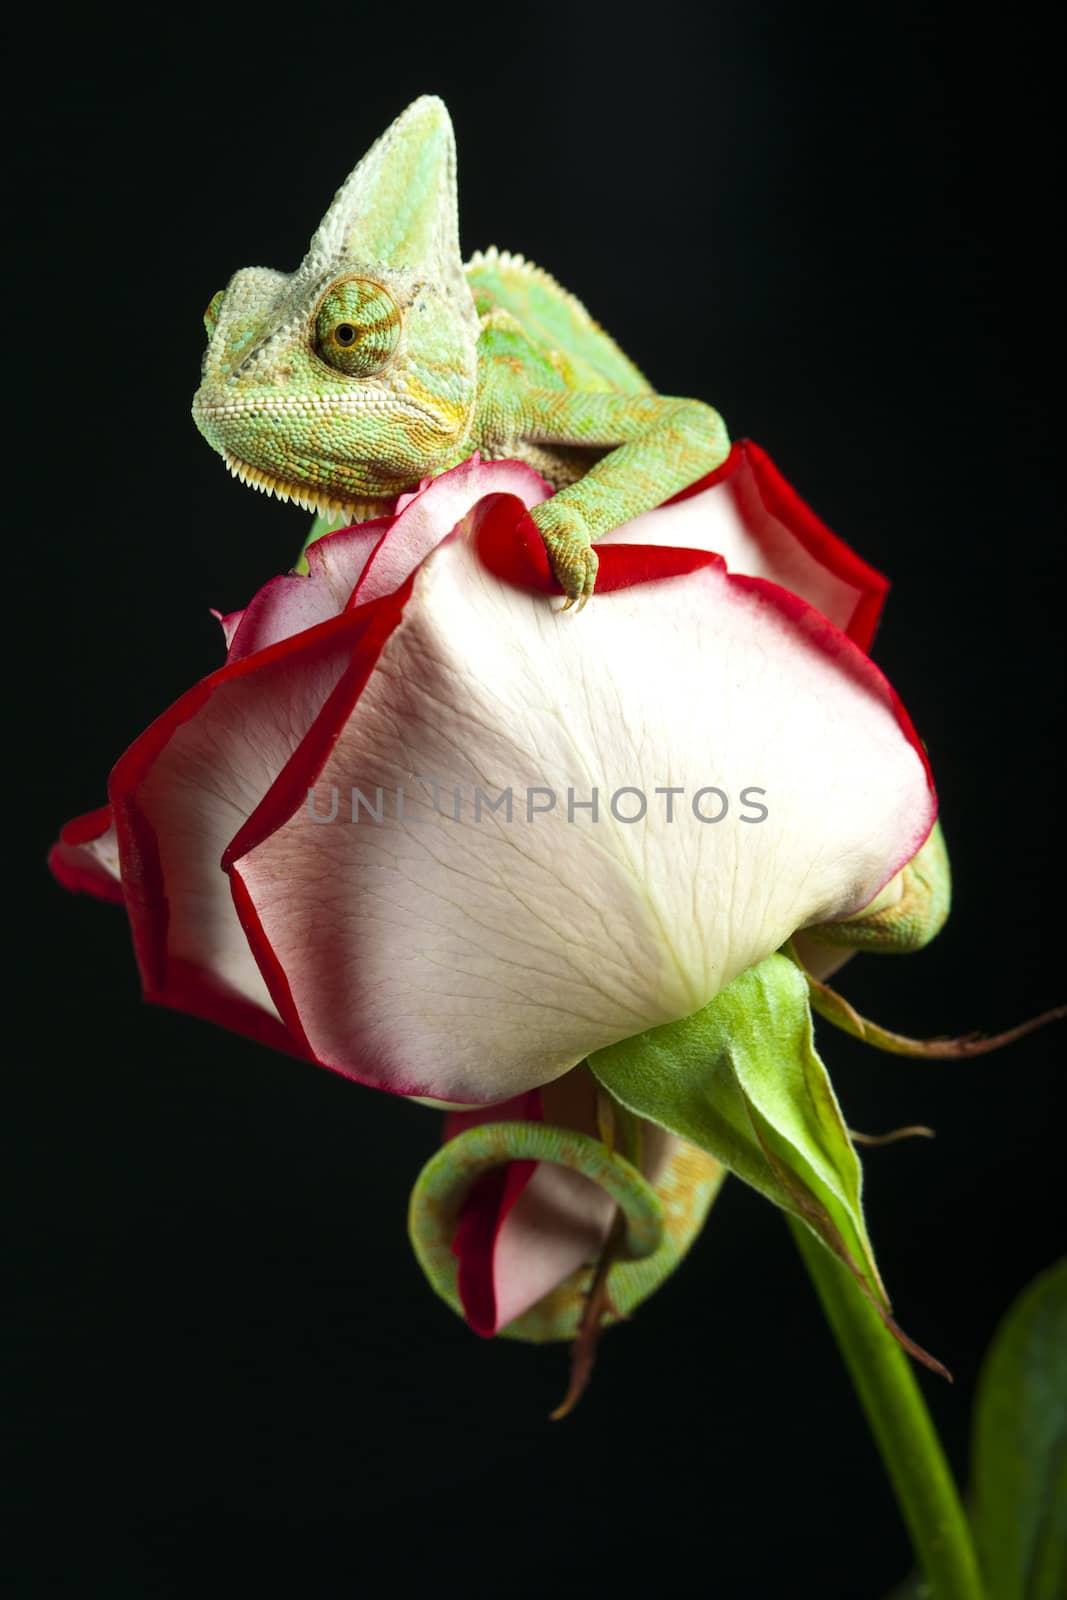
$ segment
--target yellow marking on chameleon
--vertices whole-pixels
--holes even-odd
[[[405,393],[412,401],[412,410],[417,411],[421,424],[432,423],[435,429],[453,437],[461,432],[468,417],[469,407],[464,401],[451,401],[446,397],[433,393],[422,384],[416,374],[410,374],[405,381]]]

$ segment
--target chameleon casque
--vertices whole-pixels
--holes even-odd
[[[397,496],[479,451],[483,459],[521,459],[537,469],[558,492],[532,512],[568,605],[582,605],[593,592],[598,562],[592,541],[673,495],[724,462],[730,443],[718,413],[699,401],[661,397],[576,299],[524,257],[490,249],[463,263],[459,249],[455,141],[442,100],[428,95],[411,104],[369,151],[336,195],[296,273],[244,268],[211,300],[205,318],[210,340],[193,414],[200,430],[241,480],[317,511],[326,526],[384,515]]]
[[[660,396],[575,297],[522,256],[489,249],[463,262],[459,251],[455,143],[447,110],[437,97],[416,99],[375,143],[336,195],[296,273],[244,268],[211,301],[205,316],[209,342],[193,414],[200,430],[240,480],[316,512],[312,539],[339,525],[387,514],[397,496],[479,451],[484,459],[521,459],[543,474],[557,493],[531,510],[569,607],[585,605],[596,583],[595,539],[668,498],[722,464],[730,448],[719,414],[702,402]],[[532,1340],[574,1338],[606,1321],[627,1313],[671,1272],[699,1230],[724,1173],[716,1159],[613,1106],[606,1113],[587,1070],[542,1090],[544,1122],[500,1121],[469,1128],[445,1144],[426,1166],[411,1197],[410,1227],[417,1255],[436,1290],[458,1311],[457,1264],[450,1248],[464,1200],[481,1175],[508,1162],[539,1159],[606,1189],[618,1207],[618,1222],[597,1266],[589,1262],[502,1332]],[[948,910],[949,869],[937,828],[918,855],[859,917],[807,934],[817,942],[885,950],[918,948],[936,934]],[[568,1081],[572,1104],[556,1103]]]

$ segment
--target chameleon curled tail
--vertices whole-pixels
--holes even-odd
[[[594,1137],[541,1122],[504,1121],[473,1126],[444,1144],[425,1165],[414,1186],[409,1207],[409,1231],[417,1258],[435,1291],[459,1314],[463,1315],[458,1284],[458,1264],[452,1248],[463,1205],[475,1181],[489,1171],[517,1161],[553,1162],[591,1181],[605,1191],[618,1208],[623,1231],[606,1269],[604,1325],[625,1317],[660,1285],[681,1261],[700,1230],[725,1173],[718,1160],[682,1140],[674,1141],[658,1176],[650,1183],[633,1164]],[[578,1338],[598,1264],[589,1261],[521,1315],[498,1331],[505,1336],[537,1343]]]

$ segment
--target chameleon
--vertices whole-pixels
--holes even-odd
[[[525,461],[543,475],[555,493],[531,511],[568,609],[581,609],[596,588],[596,540],[696,482],[726,461],[731,444],[720,414],[702,401],[660,395],[578,299],[525,257],[491,247],[463,261],[459,245],[455,135],[444,103],[433,95],[416,99],[373,145],[337,192],[295,273],[244,267],[211,299],[204,317],[208,343],[193,411],[197,427],[240,481],[315,513],[308,543],[338,525],[386,516],[399,496],[471,456]],[[680,1140],[655,1175],[589,1131],[534,1122],[483,1122],[448,1140],[423,1168],[411,1195],[409,1231],[417,1257],[436,1291],[461,1312],[452,1242],[464,1200],[481,1174],[510,1161],[555,1161],[606,1189],[617,1206],[621,1227],[599,1263],[588,1263],[501,1332],[533,1341],[595,1339],[598,1327],[625,1316],[672,1272],[699,1232],[725,1172],[715,1157]],[[917,949],[938,931],[949,907],[948,863],[937,831],[910,864],[859,916],[807,934],[835,948]],[[599,1271],[605,1291],[591,1326],[588,1313]]]
[[[702,401],[661,396],[575,296],[524,256],[492,247],[462,260],[459,244],[455,137],[447,109],[438,96],[417,98],[378,139],[338,190],[295,273],[243,268],[211,299],[205,314],[208,345],[192,413],[199,430],[241,481],[318,513],[312,538],[332,527],[385,515],[400,495],[469,457],[522,460],[539,471],[556,492],[531,513],[564,596],[563,609],[581,609],[596,587],[595,540],[694,483],[726,461],[731,442],[719,413]]]

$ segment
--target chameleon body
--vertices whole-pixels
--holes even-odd
[[[524,257],[490,249],[463,262],[459,251],[455,144],[449,116],[441,100],[428,95],[414,102],[378,140],[339,190],[296,273],[244,268],[213,298],[204,317],[210,339],[193,413],[198,427],[242,481],[316,511],[326,527],[386,514],[398,495],[479,451],[484,459],[521,459],[533,465],[558,491],[532,512],[568,604],[583,604],[593,591],[598,564],[593,541],[701,478],[726,460],[730,442],[719,414],[701,401],[660,396],[576,298]]]
[[[719,414],[703,402],[661,396],[577,299],[524,257],[490,248],[463,262],[459,248],[454,136],[445,105],[430,95],[414,102],[377,141],[338,191],[296,273],[244,268],[212,299],[205,316],[209,341],[194,409],[196,424],[239,479],[316,513],[312,538],[339,524],[386,515],[399,495],[472,455],[526,461],[546,478],[556,493],[531,511],[568,604],[585,604],[596,582],[595,540],[700,479],[727,459],[730,442]],[[479,1174],[507,1162],[534,1159],[559,1162],[608,1190],[628,1223],[625,1244],[607,1267],[608,1321],[633,1309],[673,1270],[700,1229],[724,1174],[715,1158],[680,1140],[653,1181],[600,1140],[568,1126],[504,1121],[475,1127],[448,1141],[423,1169],[412,1195],[409,1222],[416,1253],[437,1292],[460,1311],[453,1240],[465,1197]],[[936,933],[948,908],[948,863],[938,835],[861,916],[808,934],[843,947],[915,948]],[[571,1339],[578,1332],[596,1263],[588,1263],[502,1331],[529,1340]]]

